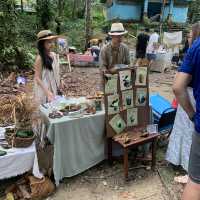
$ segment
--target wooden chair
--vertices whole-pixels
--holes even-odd
[[[150,143],[152,144],[152,155],[151,166],[152,170],[154,170],[156,165],[156,149],[157,139],[159,135],[160,134],[147,134],[146,132],[147,137],[143,137],[145,134],[141,132],[143,131],[140,131],[136,132],[131,132],[123,133],[112,138],[108,138],[108,159],[111,164],[113,160],[112,151],[112,146],[113,142],[115,142],[120,145],[123,149],[124,175],[125,180],[129,179],[128,178],[128,150],[145,144]],[[129,138],[129,142],[125,142],[125,141],[123,137],[125,133],[127,138]]]

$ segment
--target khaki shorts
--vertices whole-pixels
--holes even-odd
[[[191,180],[195,183],[200,184],[200,133],[194,132],[196,133],[193,133],[192,139],[192,143],[191,148],[189,162],[188,173]]]

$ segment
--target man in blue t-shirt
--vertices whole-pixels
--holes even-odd
[[[180,68],[176,78],[173,86],[173,90],[177,99],[180,104],[184,109],[189,116],[190,120],[194,122],[195,130],[193,134],[191,150],[190,155],[188,171],[189,179],[187,184],[183,193],[183,200],[200,200],[200,34],[199,34],[197,38],[193,43],[191,47],[188,51]],[[196,113],[192,106],[187,92],[187,87],[191,82],[192,80],[193,94],[196,101]],[[198,33],[200,33],[200,22],[192,26],[198,28]]]

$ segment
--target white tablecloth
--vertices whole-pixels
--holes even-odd
[[[48,122],[48,129],[47,136],[50,140],[54,147],[54,153],[53,168],[55,180],[58,186],[60,180],[65,177],[71,177],[80,173],[94,166],[100,162],[105,159],[105,154],[104,150],[105,146],[105,134],[104,136],[105,128],[105,111],[100,111],[93,115],[86,115],[79,118],[71,118],[67,116],[60,118],[56,119],[52,119],[48,118],[49,110],[41,107],[41,111],[45,117]]]
[[[35,177],[41,178],[42,176],[39,172],[37,157],[36,152],[35,144],[33,142],[32,146],[31,146],[27,148],[14,148],[7,150],[7,155],[3,156],[0,157],[0,180],[20,175],[32,169],[33,167],[33,173]],[[0,147],[1,150],[5,150],[3,149]]]
[[[171,67],[171,60],[173,55],[172,52],[167,52],[163,53],[162,51],[162,53],[158,52],[156,55],[156,59],[152,64],[150,68],[151,71],[162,72],[163,72],[167,69]]]

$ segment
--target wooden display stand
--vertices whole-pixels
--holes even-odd
[[[156,168],[155,167],[156,161],[156,141],[159,134],[149,134],[146,132],[146,128],[149,123],[150,119],[149,96],[149,88],[148,71],[147,67],[130,68],[128,67],[126,68],[118,69],[116,73],[112,74],[104,73],[104,94],[106,117],[106,133],[108,140],[108,157],[109,161],[112,161],[112,143],[115,142],[119,144],[123,148],[124,154],[124,174],[125,178],[128,178],[128,149],[133,148],[148,143],[152,143],[152,169]]]

